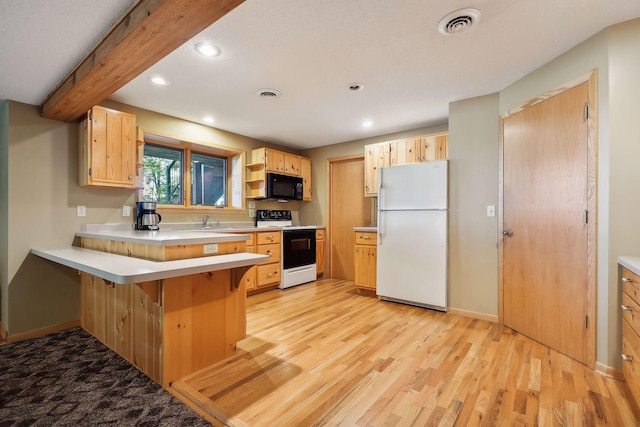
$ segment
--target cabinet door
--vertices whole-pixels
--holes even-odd
[[[427,162],[436,160],[437,156],[437,137],[433,136],[424,137],[420,138],[420,162]]]
[[[316,261],[317,275],[324,274],[325,254],[325,243],[324,239],[319,239],[316,236]]]
[[[378,190],[378,168],[390,166],[390,142],[386,142],[382,143],[365,145],[365,175],[364,179],[365,187],[365,197],[373,197],[377,196]]]
[[[447,159],[448,151],[447,152],[448,142],[448,135],[441,135],[437,137],[436,138],[436,160],[442,160]]]
[[[270,149],[265,149],[265,167],[266,171],[271,172],[280,173],[284,173],[285,169],[284,164],[284,153],[279,151]]]
[[[301,160],[299,156],[286,153],[284,153],[284,173],[288,175],[296,176],[300,176],[301,170]]]
[[[355,263],[355,286],[359,288],[367,289],[375,291],[376,289],[376,274],[377,248],[373,247],[356,245],[355,250],[354,265]]]
[[[411,138],[407,139],[397,140],[391,142],[390,155],[390,166],[419,162],[420,160],[420,150],[421,138]]]
[[[86,135],[82,136],[87,139],[81,142],[82,146],[80,152],[81,162],[88,166],[81,165],[81,173],[86,170],[86,176],[81,176],[81,185],[135,188],[136,148],[135,132],[136,120],[134,115],[96,106],[90,110],[87,125]]]
[[[310,201],[312,193],[311,180],[311,159],[302,157],[300,160],[300,175],[303,180],[303,201]]]

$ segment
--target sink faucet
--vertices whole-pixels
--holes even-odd
[[[209,221],[210,216],[208,213],[202,220],[202,227],[203,229],[206,228],[207,224],[208,219]]]

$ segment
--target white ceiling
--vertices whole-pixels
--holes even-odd
[[[213,116],[217,128],[298,149],[320,146],[447,122],[449,102],[497,92],[601,30],[616,23],[640,17],[640,0],[463,0],[248,0],[244,3],[112,95],[113,100],[200,123],[205,115]],[[0,98],[39,105],[131,5],[132,0],[0,0]],[[438,21],[452,11],[467,7],[477,8],[482,14],[480,22],[464,33],[448,36],[437,33]],[[220,57],[208,58],[197,55],[192,46],[199,41],[211,41],[222,49]],[[277,89],[282,95],[276,99],[261,98],[255,93],[261,88]],[[171,83],[161,88],[150,83],[150,76],[162,75]],[[364,83],[364,89],[356,92],[347,89],[352,82]],[[374,121],[369,129],[361,127],[364,120]]]

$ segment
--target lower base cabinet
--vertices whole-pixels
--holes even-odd
[[[622,272],[621,283],[623,292],[622,299],[622,368],[625,379],[630,390],[636,405],[640,404],[640,276],[623,267]]]
[[[376,292],[377,257],[377,233],[373,232],[355,232],[354,258],[355,270],[355,285],[358,289]]]

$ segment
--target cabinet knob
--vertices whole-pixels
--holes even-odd
[[[364,239],[370,239],[370,237],[368,236],[363,235],[359,238]]]
[[[624,277],[620,280],[622,280],[622,282],[627,283],[632,283],[633,281],[634,280]]]
[[[626,362],[633,362],[633,360],[632,356],[622,353],[621,356],[623,361]]]
[[[621,305],[621,309],[624,311],[630,311],[628,312],[632,311],[631,307],[625,305]]]
[[[266,253],[267,255],[271,255],[272,251],[271,250],[267,250]]]
[[[133,178],[130,174],[128,177],[129,180],[132,180]]]

